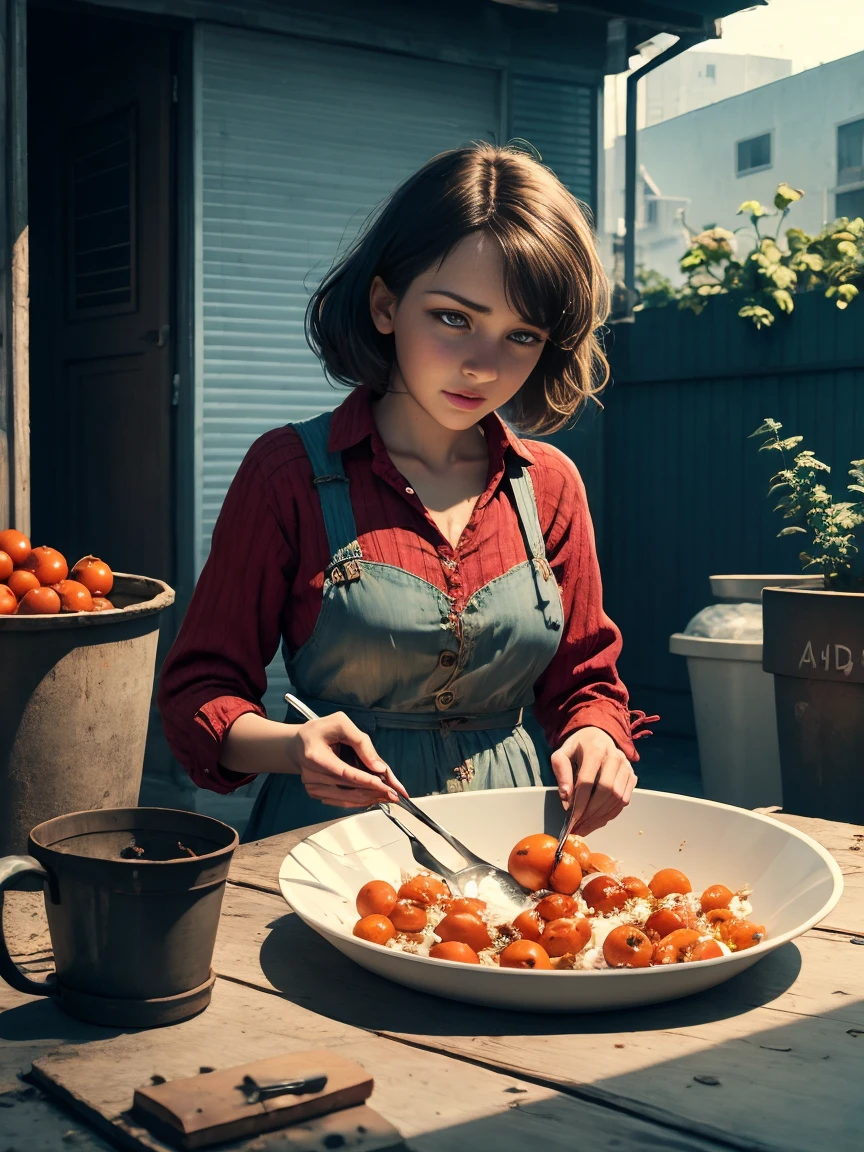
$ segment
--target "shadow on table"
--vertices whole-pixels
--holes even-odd
[[[41,1047],[72,1045],[119,1036],[127,1030],[101,1027],[78,1020],[62,1011],[51,998],[46,997],[36,1000],[31,1000],[0,1012],[0,1041],[33,1043],[38,1041]]]
[[[515,1012],[469,1005],[417,992],[374,975],[349,960],[309,928],[298,916],[289,913],[268,924],[270,932],[261,949],[260,963],[267,980],[289,1000],[322,1015],[366,1030],[448,1036],[508,1035],[603,1034],[681,1028],[734,1017],[775,999],[793,984],[801,968],[801,953],[793,943],[786,944],[729,982],[701,994],[648,1007],[593,1014],[554,1014]]]

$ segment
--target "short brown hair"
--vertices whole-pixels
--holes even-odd
[[[378,275],[399,300],[416,277],[440,261],[466,236],[481,231],[497,239],[504,257],[506,298],[525,321],[550,332],[537,365],[509,406],[508,417],[520,431],[547,433],[563,427],[605,386],[609,370],[597,331],[608,314],[608,281],[599,261],[592,232],[582,207],[551,171],[520,149],[480,142],[439,154],[398,187],[370,219],[345,257],[329,273],[311,298],[306,315],[306,337],[331,379],[348,385],[366,383],[382,395],[388,388],[395,354],[393,336],[379,333],[371,318],[368,290]]]

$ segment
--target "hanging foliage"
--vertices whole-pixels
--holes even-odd
[[[779,315],[792,313],[798,293],[819,291],[843,310],[859,295],[859,284],[864,278],[864,219],[839,218],[815,236],[796,228],[788,228],[782,241],[779,234],[792,206],[805,193],[781,182],[775,195],[773,211],[752,199],[741,204],[737,214],[749,217],[749,224],[733,231],[711,225],[698,233],[689,228],[690,244],[679,265],[686,282],[679,287],[653,270],[639,270],[641,301],[636,310],[673,304],[700,314],[715,295],[735,294],[742,299],[737,315],[751,320],[758,328],[769,327]],[[753,239],[750,249],[740,259],[737,254],[742,233]],[[773,233],[766,232],[766,221],[778,217]]]

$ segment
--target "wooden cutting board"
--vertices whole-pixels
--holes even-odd
[[[86,1060],[72,1059],[68,1048],[34,1061],[31,1080],[78,1112],[115,1143],[138,1152],[175,1152],[179,1148],[200,1148],[216,1142],[230,1152],[325,1152],[332,1147],[355,1152],[391,1152],[404,1148],[397,1130],[366,1104],[358,1103],[370,1094],[373,1081],[358,1064],[324,1049],[274,1056],[245,1065],[153,1085],[139,1086],[124,1099],[125,1108],[117,1111],[116,1068],[107,1051],[103,1059],[91,1047]],[[292,1079],[304,1072],[326,1073],[329,1082],[316,1102],[308,1096],[283,1096],[249,1106],[236,1087],[248,1073],[260,1084]],[[339,1110],[314,1115],[316,1104],[319,1112],[331,1106]]]

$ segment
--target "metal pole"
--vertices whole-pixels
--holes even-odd
[[[651,60],[629,74],[626,83],[625,185],[624,281],[627,289],[635,290],[636,270],[636,238],[635,234],[637,174],[637,116],[638,82],[647,74],[695,45],[709,38],[706,33],[694,33],[681,36],[676,42]]]

